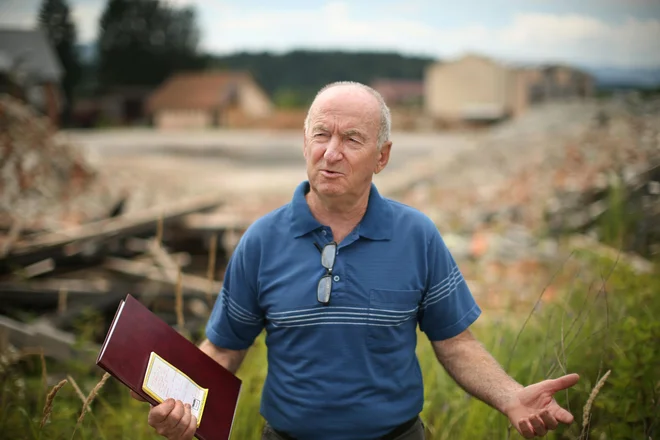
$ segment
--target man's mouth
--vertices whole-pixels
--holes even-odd
[[[322,174],[329,177],[333,177],[340,176],[342,173],[335,171],[323,169],[321,172]]]

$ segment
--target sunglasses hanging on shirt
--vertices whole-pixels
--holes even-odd
[[[321,278],[318,283],[317,290],[317,298],[318,302],[326,306],[329,305],[332,288],[332,271],[334,266],[337,247],[337,243],[331,242],[321,248],[317,243],[314,243],[321,253],[321,264],[326,269],[326,273]]]

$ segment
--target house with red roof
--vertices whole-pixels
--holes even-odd
[[[169,78],[148,96],[145,109],[154,126],[160,129],[177,129],[248,126],[264,120],[272,114],[274,106],[267,94],[248,72],[224,71],[206,71],[202,72],[186,72],[175,74]]]

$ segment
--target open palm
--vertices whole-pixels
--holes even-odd
[[[513,426],[526,438],[546,435],[547,431],[556,429],[559,423],[569,424],[573,422],[574,418],[572,414],[557,404],[554,398],[554,393],[574,386],[580,378],[577,374],[569,374],[556,379],[545,380],[528,386],[518,391],[512,399],[505,412]]]

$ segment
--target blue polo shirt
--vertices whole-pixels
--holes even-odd
[[[247,349],[262,330],[266,331],[268,370],[262,394],[261,415],[275,428],[302,440],[374,439],[421,412],[424,398],[421,370],[415,352],[418,325],[431,341],[451,338],[468,328],[481,313],[460,271],[432,221],[419,211],[381,196],[372,184],[367,210],[361,222],[339,245],[335,260],[330,304],[326,306],[318,302],[316,292],[319,279],[325,274],[315,242],[321,246],[333,240],[331,229],[313,217],[305,199],[310,184],[305,181],[297,187],[291,202],[255,221],[241,238],[228,263],[223,286],[206,328],[207,338],[217,346],[235,350]]]

